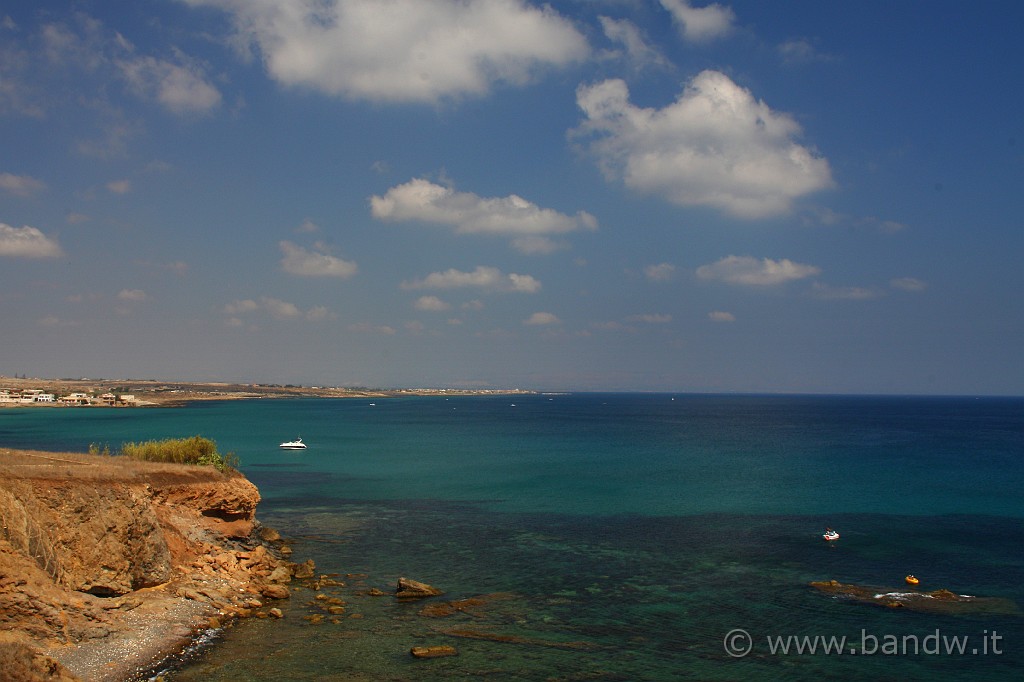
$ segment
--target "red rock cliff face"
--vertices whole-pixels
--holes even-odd
[[[0,629],[20,633],[61,661],[64,646],[103,642],[132,635],[129,630],[145,625],[145,613],[175,613],[187,628],[205,625],[210,615],[221,618],[247,614],[264,606],[263,600],[288,596],[287,582],[298,572],[300,577],[309,577],[313,565],[298,566],[282,559],[273,546],[261,540],[255,510],[260,498],[256,487],[240,474],[225,475],[211,468],[130,462],[117,458],[0,451]]]

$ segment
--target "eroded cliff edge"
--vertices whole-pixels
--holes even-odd
[[[115,457],[0,450],[0,629],[9,632],[0,643],[0,661],[27,667],[22,679],[124,680],[182,648],[198,631],[240,616],[267,614],[273,600],[289,597],[288,582],[313,575],[313,563],[295,564],[286,559],[275,532],[260,526],[254,516],[260,493],[241,473],[221,473],[213,468],[131,461]],[[37,653],[27,664],[25,645]]]

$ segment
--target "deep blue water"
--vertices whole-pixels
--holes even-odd
[[[202,434],[241,457],[242,469],[264,494],[258,517],[290,538],[297,560],[312,557],[322,573],[337,573],[347,586],[324,591],[348,602],[345,614],[314,626],[305,617],[317,612],[310,591],[296,591],[283,621],[247,621],[225,632],[218,645],[173,675],[178,680],[296,679],[426,680],[451,678],[512,680],[837,679],[1019,679],[1024,677],[1024,628],[1020,615],[933,615],[856,604],[813,591],[808,581],[833,579],[901,590],[906,572],[922,577],[922,587],[1010,599],[1024,606],[1024,398],[969,398],[578,394],[355,400],[263,400],[198,404],[178,409],[0,410],[0,445],[83,451],[90,445]],[[789,635],[847,636],[852,644],[874,637],[972,637],[965,655],[772,655],[764,638]],[[400,574],[444,588],[444,600],[502,593],[475,611],[438,619],[418,615],[421,606],[365,595],[370,586],[389,591]],[[740,627],[754,638],[754,652],[740,659],[725,654],[722,637]],[[460,656],[421,662],[408,656],[410,646],[451,643]],[[276,443],[299,436],[310,445],[306,452],[279,451]],[[517,639],[504,641],[458,637],[458,629]],[[819,539],[826,524],[843,533],[835,547]]]

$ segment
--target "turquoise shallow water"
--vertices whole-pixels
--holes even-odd
[[[83,450],[90,444],[203,434],[241,457],[243,470],[263,492],[259,518],[291,538],[297,558],[313,557],[322,573],[336,573],[345,586],[326,587],[324,594],[347,601],[346,613],[315,626],[304,618],[318,612],[310,591],[298,589],[282,622],[250,621],[237,625],[172,676],[178,680],[420,680],[456,678],[513,680],[836,679],[1019,679],[1024,673],[1024,630],[1020,616],[939,616],[860,605],[819,594],[806,583],[827,578],[897,589],[908,571],[923,577],[923,588],[1007,598],[1024,606],[1024,501],[1024,399],[639,395],[585,395],[226,402],[163,410],[13,410],[0,412],[0,442],[7,446]],[[796,635],[848,637],[852,649],[870,649],[871,637],[923,637],[935,634],[971,639],[965,654],[772,654],[766,637]],[[400,574],[431,583],[447,591],[439,601],[493,595],[473,610],[441,619],[420,615],[421,606],[366,595],[371,586],[389,591]],[[741,659],[727,655],[722,638],[737,627],[751,633],[753,650]],[[408,656],[410,646],[456,645],[459,657],[421,661]],[[311,446],[305,452],[281,452],[275,445],[300,435]],[[818,535],[829,524],[844,534],[837,546],[827,546]]]

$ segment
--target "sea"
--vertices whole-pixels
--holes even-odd
[[[264,399],[196,403],[169,409],[21,409],[0,411],[0,446],[67,451],[153,439],[202,435],[240,458],[242,471],[262,492],[257,518],[284,535],[296,561],[314,559],[322,584],[295,587],[281,619],[248,619],[212,634],[162,672],[176,682],[256,680],[599,680],[1024,680],[1024,398],[572,393],[339,399]],[[816,590],[810,582],[835,580],[882,593],[907,593],[906,575],[918,576],[918,588],[997,599],[1002,608],[963,613],[888,607]],[[427,583],[445,593],[422,601],[399,601],[392,596],[399,576]],[[409,655],[413,647],[453,646],[458,655],[424,659]],[[284,451],[277,444],[300,436],[308,449]],[[834,543],[821,539],[827,526],[841,533]]]

